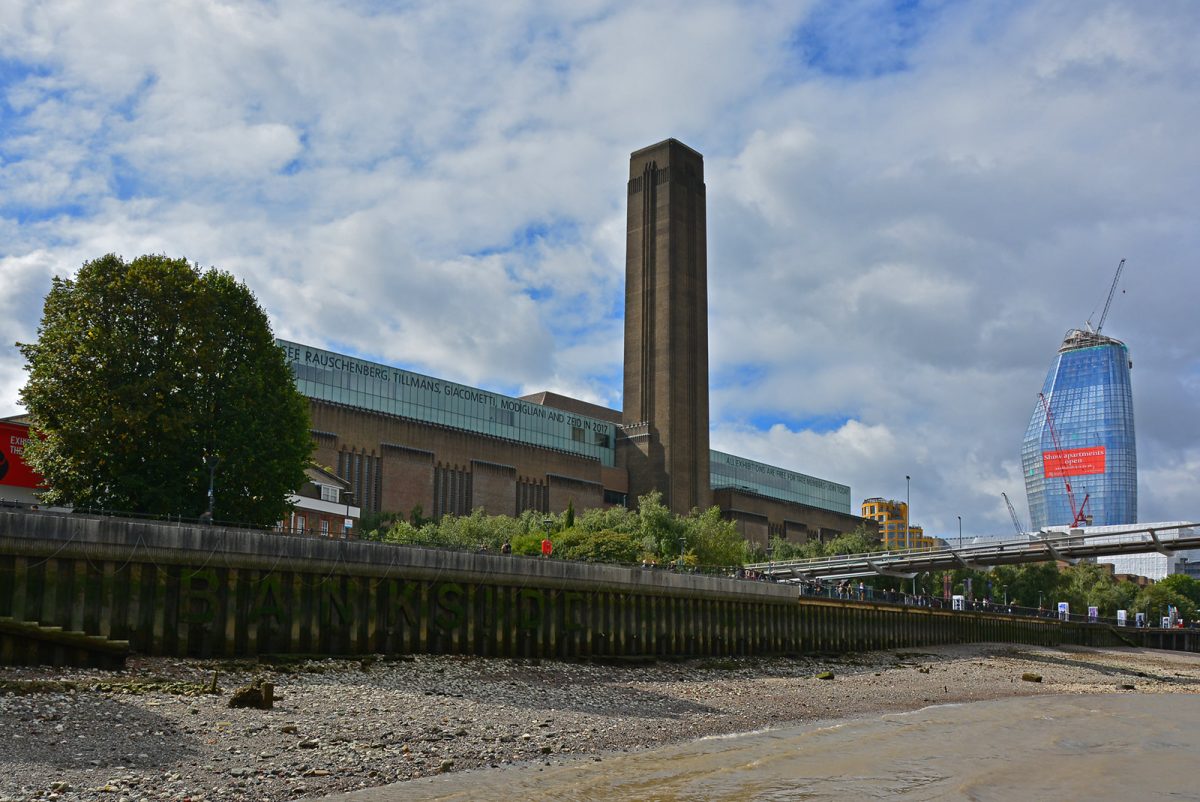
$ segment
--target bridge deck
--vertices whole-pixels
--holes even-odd
[[[746,568],[783,582],[820,578],[829,579],[855,578],[879,575],[893,575],[909,578],[923,572],[959,569],[986,570],[990,567],[1057,560],[1072,562],[1082,558],[1157,552],[1165,554],[1200,548],[1200,524],[1185,522],[1169,522],[1127,528],[1103,527],[1039,531],[1024,538],[971,544],[957,548],[900,550],[814,559],[751,564]]]

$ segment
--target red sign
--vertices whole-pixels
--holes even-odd
[[[1042,452],[1045,478],[1058,478],[1066,476],[1101,474],[1105,473],[1105,446],[1098,446],[1089,448]]]
[[[34,489],[44,487],[43,478],[29,467],[23,460],[24,445],[29,437],[28,427],[24,425],[0,422],[0,487],[4,485]]]

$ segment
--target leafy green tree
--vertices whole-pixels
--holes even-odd
[[[1157,583],[1170,589],[1189,599],[1194,605],[1200,608],[1200,581],[1183,574],[1173,574],[1165,577]]]
[[[597,532],[591,532],[578,528],[565,530],[553,539],[555,549],[553,554],[564,559],[619,564],[631,564],[637,561],[641,548],[639,539],[630,534],[604,530]]]
[[[742,565],[747,555],[746,541],[738,532],[733,522],[723,519],[719,507],[713,506],[703,512],[694,509],[682,522],[686,547],[692,558],[688,563],[709,567],[713,566],[726,567]]]
[[[584,510],[577,518],[576,526],[584,531],[598,532],[607,530],[625,534],[637,535],[640,531],[640,519],[638,513],[623,507],[596,508]]]
[[[980,600],[990,597],[995,600],[998,595],[1002,602],[1003,596],[1001,589],[1003,582],[995,575],[987,571],[964,569],[960,568],[949,571],[951,578],[951,593],[967,595],[968,579],[970,583],[970,595],[973,599]],[[941,595],[943,584],[934,584],[932,577],[929,586],[937,595]],[[936,580],[939,583],[943,582],[943,572],[938,572]]]
[[[543,536],[544,515],[529,510],[516,518],[503,515],[488,516],[480,507],[467,516],[444,515],[437,522],[417,516],[411,521],[398,516],[387,531],[381,532],[374,538],[387,542],[475,551],[481,548],[497,552],[503,543],[509,541],[515,553],[522,553],[516,545],[517,539],[529,535],[539,544]]]
[[[774,561],[780,561],[804,559],[814,559],[824,556],[823,544],[816,540],[809,540],[802,542],[792,542],[777,536],[770,540],[770,558]]]
[[[638,514],[641,536],[648,546],[652,543],[651,551],[664,559],[673,559],[681,554],[685,545],[683,527],[680,517],[672,513],[662,502],[661,492],[653,491],[638,498]]]
[[[1060,577],[1058,567],[1053,561],[1021,565],[996,567],[993,572],[993,584],[998,583],[1006,588],[1012,605],[1030,608],[1037,608],[1039,603],[1048,608],[1056,602]]]
[[[464,516],[447,515],[441,518],[437,523],[432,525],[431,530],[435,534],[436,544],[445,547],[469,550],[496,545],[495,541],[501,536],[502,527],[496,516],[487,516],[482,508],[476,508],[470,515]]]
[[[1162,618],[1168,615],[1168,608],[1173,607],[1177,609],[1180,616],[1187,621],[1195,621],[1197,614],[1197,606],[1187,597],[1172,587],[1160,581],[1145,588],[1138,594],[1133,606],[1134,611],[1146,613],[1151,625],[1157,626]]]
[[[25,458],[48,479],[47,503],[162,515],[198,516],[207,509],[210,468],[214,483],[218,519],[264,526],[282,518],[288,509],[287,497],[304,482],[303,470],[312,448],[305,399],[296,391],[292,374],[274,341],[266,315],[246,286],[220,270],[202,271],[181,259],[145,255],[128,263],[111,254],[84,264],[74,279],[55,278],[46,299],[37,342],[18,345],[28,363],[29,379],[20,394],[38,436],[30,439]]]
[[[1122,580],[1116,583],[1116,590],[1115,609],[1119,610],[1123,609],[1127,611],[1135,609],[1136,598],[1140,592],[1141,588],[1133,582],[1126,580]]]
[[[371,511],[364,511],[358,523],[360,538],[368,540],[381,540],[384,533],[391,529],[397,521],[404,520],[403,514],[390,511],[375,512]]]
[[[1103,617],[1114,617],[1122,598],[1117,582],[1106,568],[1100,564],[1081,562],[1060,572],[1059,597],[1055,601],[1066,601],[1070,603],[1072,611],[1084,614],[1089,606],[1096,606]]]
[[[869,534],[861,525],[856,531],[840,534],[824,545],[824,556],[836,556],[865,553],[880,550],[880,545],[878,540]]]
[[[411,545],[435,545],[433,540],[436,536],[436,524],[423,524],[418,526],[402,518],[393,523],[389,529],[379,534],[378,539],[384,542]]]
[[[540,545],[545,533],[531,532],[516,535],[511,541],[512,554],[530,556],[541,555],[541,549]]]

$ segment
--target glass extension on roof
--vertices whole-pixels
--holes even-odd
[[[780,500],[804,504],[840,513],[850,514],[850,487],[718,451],[710,450],[711,485],[713,489],[732,488],[744,490]]]
[[[615,465],[615,427],[612,423],[475,388],[283,340],[276,340],[295,376],[297,389],[307,397],[576,454],[596,459],[606,466]]]

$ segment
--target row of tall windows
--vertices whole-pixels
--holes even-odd
[[[380,467],[380,458],[376,455],[353,449],[344,449],[338,453],[336,472],[338,476],[349,483],[352,496],[350,503],[361,508],[365,512],[379,512],[382,492],[382,477]]]
[[[458,466],[445,465],[438,463],[434,470],[434,492],[433,499],[435,519],[447,514],[462,516],[468,515],[471,511],[470,506],[472,496],[471,487],[472,478],[470,472]]]
[[[517,478],[517,514],[522,513],[527,510],[531,510],[542,513],[549,513],[549,506],[548,489],[546,484],[527,479]]]

